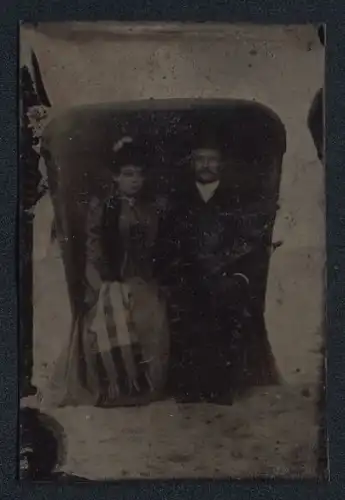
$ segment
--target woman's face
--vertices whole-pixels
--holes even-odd
[[[122,167],[120,172],[116,179],[118,186],[119,191],[123,194],[128,196],[132,196],[138,193],[142,189],[145,179],[142,167],[133,165],[127,165]]]

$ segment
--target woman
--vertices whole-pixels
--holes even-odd
[[[32,260],[36,258],[38,243],[42,238],[42,225],[37,232],[37,205],[45,195],[47,190],[46,183],[41,171],[42,163],[39,151],[40,136],[42,131],[42,124],[46,121],[47,111],[51,105],[44,86],[38,61],[34,51],[26,49],[26,44],[22,44],[21,49],[20,88],[20,179],[21,196],[20,245],[26,251],[21,253],[21,288],[20,292],[21,314],[23,321],[23,327],[21,332],[22,340],[22,351],[21,384],[20,388],[21,398],[36,394],[37,389],[33,384],[32,376],[33,362],[33,347],[32,343],[33,317],[32,299],[31,290],[33,278]]]
[[[95,198],[90,201],[86,231],[86,262],[85,307],[73,330],[65,359],[60,362],[55,377],[55,394],[60,393],[55,404],[64,405],[90,404],[100,406],[136,405],[146,403],[158,397],[164,385],[166,365],[168,354],[168,331],[164,304],[153,278],[153,249],[155,242],[158,216],[155,207],[144,195],[145,174],[149,149],[147,144],[134,144],[131,138],[125,137],[115,144],[112,169],[113,185],[109,196],[104,199]],[[63,379],[62,395],[60,388]]]

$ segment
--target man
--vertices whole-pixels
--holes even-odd
[[[260,255],[270,250],[265,246],[265,225],[269,224],[269,216],[253,216],[243,204],[237,190],[226,185],[223,175],[224,159],[216,137],[212,136],[210,131],[200,132],[195,138],[190,157],[191,176],[177,189],[165,222],[160,231],[156,264],[161,283],[168,288],[170,297],[170,317],[172,330],[169,390],[180,402],[193,402],[203,400],[219,403],[231,403],[234,395],[253,385],[277,383],[278,377],[268,341],[263,318],[263,312],[255,295]]]

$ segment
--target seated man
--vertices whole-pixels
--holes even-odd
[[[262,308],[254,298],[256,284],[261,278],[257,276],[260,264],[270,250],[269,245],[262,233],[266,234],[264,227],[269,223],[270,215],[248,214],[247,203],[241,197],[234,186],[227,186],[223,181],[224,156],[218,140],[210,131],[200,131],[191,147],[189,179],[178,187],[165,221],[160,230],[157,245],[157,274],[161,282],[170,292],[170,318],[172,329],[170,367],[168,381],[171,395],[181,402],[207,401],[217,403],[230,404],[234,394],[255,385],[268,385],[279,380],[266,332]]]

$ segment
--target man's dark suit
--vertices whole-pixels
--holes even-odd
[[[251,213],[243,209],[243,200],[220,184],[211,199],[207,203],[202,199],[194,182],[186,184],[184,189],[178,191],[160,231],[157,246],[157,271],[163,284],[169,287],[171,292],[172,349],[171,353],[170,386],[172,393],[188,400],[204,399],[214,401],[226,398],[251,386],[264,383],[276,383],[278,379],[264,324],[262,302],[258,295],[260,287],[260,263],[270,251],[270,243],[267,239],[270,216],[264,213]]]

